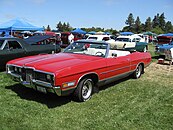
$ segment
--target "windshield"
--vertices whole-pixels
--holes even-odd
[[[116,41],[121,41],[126,42],[130,42],[132,41],[128,38],[117,38]]]
[[[0,40],[0,47],[1,49],[3,42],[4,44],[4,40]]]
[[[88,37],[88,39],[98,40],[97,39],[97,37]]]
[[[104,43],[100,43],[84,42],[75,42],[73,43],[67,47],[64,51],[66,53],[82,54],[87,55],[97,56],[104,57],[106,56],[107,48],[108,48],[108,44]]]

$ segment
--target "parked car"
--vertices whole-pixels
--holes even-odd
[[[111,40],[110,36],[108,35],[89,35],[87,39],[101,41],[106,41]]]
[[[126,36],[122,35],[123,36],[118,36],[116,39],[115,43],[115,47],[118,49],[123,49],[131,51],[135,51],[146,52],[148,49],[148,44],[149,43],[145,42],[145,39],[140,37],[141,36],[135,35],[130,35]]]
[[[165,59],[168,60],[170,65],[172,65],[173,61],[173,48],[169,48],[171,49],[166,49],[164,53],[165,53]]]
[[[155,47],[155,53],[161,56],[165,56],[165,51],[167,50],[171,50],[169,49],[173,48],[173,41],[170,43],[165,44],[161,44],[159,45],[158,43]]]
[[[50,35],[36,35],[29,37],[25,39],[23,39],[25,42],[31,45],[37,45],[42,44],[40,45],[51,44],[56,44],[56,38],[54,36]]]
[[[98,34],[99,35],[95,34],[97,35],[90,35],[86,38],[89,40],[103,41],[104,41],[110,44],[111,48],[114,48],[115,44],[115,40],[110,37],[112,36],[108,35],[104,35]]]
[[[158,45],[167,44],[171,43],[173,40],[173,36],[168,36],[170,35],[162,34],[164,35],[159,35],[157,38],[157,43]]]
[[[101,86],[130,75],[137,79],[144,73],[144,68],[149,65],[151,61],[151,57],[150,53],[146,52],[136,52],[130,53],[129,51],[117,50],[110,50],[110,44],[103,42],[87,40],[80,40],[73,43],[66,48],[62,53],[41,55],[27,57],[13,60],[7,63],[7,73],[12,79],[21,83],[22,84],[44,93],[48,93],[49,92],[57,94],[59,96],[63,96],[72,94],[77,100],[82,102],[90,99],[93,92],[93,88]]]
[[[5,68],[5,66],[8,61],[13,59],[22,57],[27,56],[46,53],[59,52],[61,51],[61,47],[60,49],[59,45],[49,44],[33,44],[37,42],[33,42],[35,41],[33,40],[29,42],[26,42],[25,40],[18,38],[0,38],[0,66],[1,66],[0,70],[4,70]],[[34,39],[38,42],[39,42],[38,39]]]
[[[61,47],[66,47],[73,42],[74,42],[74,35],[70,32],[62,32],[61,35],[61,45],[60,43]]]

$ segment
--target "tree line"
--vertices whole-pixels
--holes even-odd
[[[157,34],[161,34],[166,33],[173,32],[173,26],[171,22],[169,21],[166,22],[164,13],[161,14],[161,16],[158,12],[157,16],[156,14],[152,20],[151,17],[148,17],[145,22],[146,23],[141,23],[139,16],[137,16],[136,21],[134,18],[132,13],[130,13],[126,21],[125,20],[125,24],[128,25],[124,27],[122,31],[130,31],[136,33],[145,32],[149,31],[153,32]]]
[[[97,32],[101,31],[104,32],[108,32],[115,35],[119,32],[129,31],[130,32],[137,33],[146,32],[150,32],[148,31],[158,34],[160,34],[172,32],[173,34],[173,26],[171,22],[165,20],[166,18],[163,12],[161,15],[159,13],[155,15],[153,19],[150,17],[147,18],[145,22],[146,23],[142,23],[139,16],[135,19],[132,13],[130,13],[125,21],[125,24],[128,26],[123,27],[123,29],[118,31],[112,28],[110,29],[105,29],[100,27],[82,28],[81,29],[87,32],[93,31]],[[72,31],[74,28],[68,23],[70,22],[65,23],[67,22],[61,23],[63,22],[59,21],[56,26],[57,30],[53,30],[55,31],[64,32]],[[45,30],[50,31],[51,31],[51,29],[49,24]]]

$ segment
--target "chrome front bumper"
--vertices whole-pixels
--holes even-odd
[[[55,87],[57,86],[52,86],[52,85],[51,83],[47,83],[39,80],[31,79],[30,78],[30,82],[23,81],[22,77],[20,77],[22,76],[17,74],[11,73],[7,73],[10,77],[12,80],[19,82],[23,85],[29,88],[35,89],[35,90],[39,91],[38,88],[39,87],[41,87],[45,89],[47,91],[45,92],[50,92],[55,94],[59,96],[62,96],[62,92],[60,87],[59,86]]]

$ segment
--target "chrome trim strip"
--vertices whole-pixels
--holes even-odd
[[[61,88],[58,86],[57,87],[53,87],[53,89],[56,95],[57,94],[59,96],[63,95],[62,94]]]
[[[12,76],[14,76],[16,78],[21,78],[21,75],[16,74],[9,72],[11,73],[7,73],[10,74]]]
[[[125,67],[118,68],[116,69],[103,72],[100,74],[105,74],[119,70],[127,68],[130,68],[127,66],[123,66]]]
[[[18,65],[12,64],[8,64],[5,66],[12,66],[21,68],[23,67]]]
[[[78,80],[76,84],[77,84],[76,87],[78,85],[79,81],[85,76],[89,74],[96,74],[98,77],[98,81],[99,79],[99,78],[98,74],[95,72],[89,72],[84,74],[78,79]]]
[[[43,86],[48,88],[52,88],[53,87],[51,83],[49,83],[42,81],[33,79],[32,81],[34,84]]]
[[[135,72],[133,71],[127,71],[129,72],[122,73],[111,77],[100,80],[98,81],[101,82],[105,80],[110,80],[123,75],[130,75],[128,74]]]
[[[24,65],[23,66],[19,66],[14,64],[7,64],[7,66],[13,66],[22,68],[27,69],[33,69],[34,71],[43,73],[50,74],[54,75],[54,73],[43,71],[38,70],[33,67],[29,67]]]

